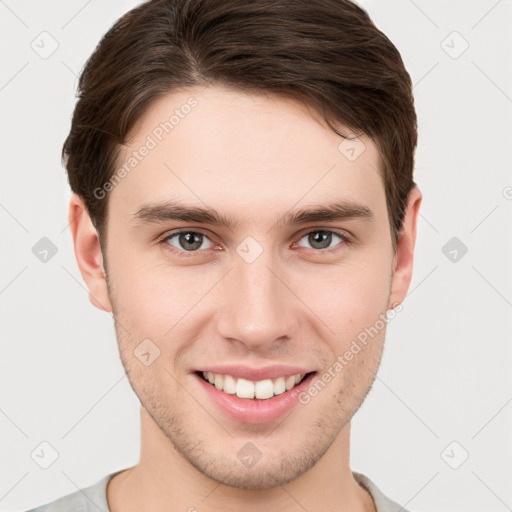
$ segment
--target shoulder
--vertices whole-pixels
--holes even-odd
[[[28,512],[85,512],[86,510],[84,502],[85,496],[84,498],[80,491],[64,496],[54,501],[29,510]]]
[[[108,504],[106,496],[106,490],[108,482],[115,473],[105,476],[94,484],[59,498],[51,502],[26,511],[27,512],[98,512],[99,509],[103,512],[109,512]]]
[[[376,509],[376,512],[410,512],[403,506],[397,503],[385,495],[370,478],[363,474],[353,471],[352,473],[356,481],[361,485],[366,488],[371,495],[374,501]]]

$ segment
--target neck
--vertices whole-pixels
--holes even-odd
[[[110,482],[107,489],[107,498],[111,512],[133,512],[143,510],[150,512],[168,512],[172,510],[199,510],[203,512],[211,512],[221,510],[243,510],[247,512],[261,512],[270,510],[291,511],[307,510],[311,512],[329,510],[360,512],[375,512],[373,500],[367,491],[354,480],[349,463],[350,422],[346,425],[326,452],[311,469],[287,484],[269,489],[242,489],[224,485],[202,474],[179,453],[145,410],[141,407],[141,456],[138,464],[116,475]]]

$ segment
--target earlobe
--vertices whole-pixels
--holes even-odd
[[[73,194],[70,201],[68,218],[73,240],[74,250],[77,262],[82,276],[88,288],[90,302],[97,308],[107,312],[112,312],[112,306],[109,295],[105,274],[100,244],[97,231],[92,222],[88,211],[82,199],[78,195]]]
[[[389,301],[388,308],[393,308],[402,303],[406,296],[410,285],[413,270],[414,250],[416,240],[417,224],[417,220],[422,198],[422,195],[416,185],[409,194],[407,207],[405,212],[402,226],[393,263],[394,268],[391,285],[391,291]]]

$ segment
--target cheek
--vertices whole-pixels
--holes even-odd
[[[219,279],[218,272],[197,267],[173,266],[162,256],[158,259],[135,253],[124,255],[113,253],[109,259],[109,272],[116,315],[129,331],[135,341],[139,339],[150,338],[163,347],[163,341],[174,337],[190,326],[190,320],[194,315],[189,315]]]
[[[344,262],[339,265],[326,267],[320,271],[311,274],[306,278],[310,290],[316,290],[314,297],[314,303],[319,305],[327,311],[334,310],[346,313],[350,311],[371,316],[380,311],[382,307],[386,307],[385,299],[389,296],[391,281],[391,262],[383,258],[375,262],[370,262],[364,257],[356,257],[351,261]]]
[[[344,344],[348,343],[364,329],[374,324],[387,309],[391,282],[390,268],[386,265],[392,264],[383,258],[377,264],[366,261],[360,257],[360,261],[327,267],[322,271],[302,279],[297,293],[321,320],[331,328],[335,335],[336,342]]]

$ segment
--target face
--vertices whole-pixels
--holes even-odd
[[[367,136],[358,138],[365,150],[356,158],[338,145],[344,141],[302,105],[279,97],[245,95],[212,85],[206,89],[192,88],[168,95],[154,104],[135,128],[133,138],[120,155],[118,168],[130,168],[109,193],[107,233],[108,292],[101,277],[84,276],[97,306],[113,311],[121,358],[133,388],[150,417],[184,458],[203,474],[226,485],[247,489],[270,488],[290,482],[314,466],[348,424],[370,389],[379,365],[384,341],[386,311],[403,298],[410,279],[411,243],[402,242],[397,257],[393,250],[382,175],[376,147]],[[207,382],[198,373],[205,369],[235,375],[254,376],[244,380],[263,381],[305,373],[306,380],[272,398],[242,399]],[[372,336],[363,345],[361,334],[373,326]],[[210,216],[197,217],[197,209],[209,210]],[[164,124],[177,109],[172,128]],[[269,382],[255,386],[265,394]],[[404,227],[414,234],[414,219]],[[325,216],[337,204],[336,215]],[[319,209],[315,217],[303,213]],[[285,384],[276,382],[275,394]],[[263,369],[260,375],[246,372]],[[256,458],[254,466],[246,461]]]

